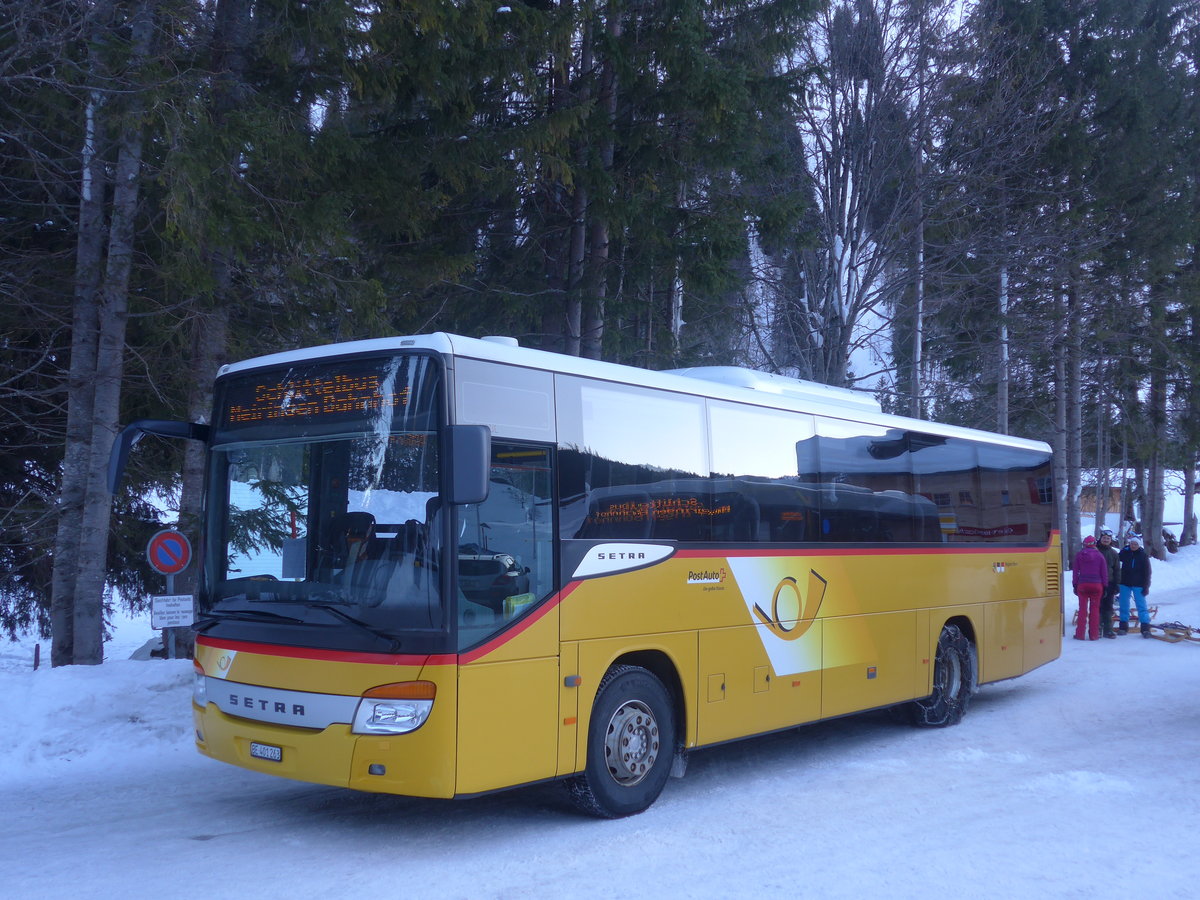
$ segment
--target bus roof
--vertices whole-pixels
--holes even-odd
[[[572,356],[519,346],[513,339],[496,337],[474,338],[439,332],[424,335],[402,336],[330,344],[271,354],[221,366],[218,377],[328,358],[425,350],[453,357],[461,357],[624,384],[819,415],[970,440],[1048,452],[1051,448],[1044,442],[883,413],[874,398],[864,393],[737,367],[704,367],[659,371]]]

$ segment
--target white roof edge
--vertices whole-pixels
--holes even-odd
[[[859,406],[880,414],[883,410],[873,395],[843,387],[837,387],[742,367],[730,366],[705,366],[666,370],[670,373],[717,383],[746,388],[770,394]]]
[[[330,344],[266,355],[229,364],[220,368],[219,376],[330,357],[421,349],[452,355],[586,377],[613,382],[658,388],[692,395],[861,421],[882,426],[918,430],[937,435],[987,441],[1000,445],[1047,451],[1051,448],[1044,442],[883,413],[873,399],[865,401],[863,393],[736,367],[695,367],[691,369],[657,371],[446,333],[438,332],[424,335],[400,336]],[[710,379],[693,373],[712,370],[743,374]],[[735,383],[738,377],[761,384],[766,388]]]
[[[219,376],[261,368],[281,366],[327,357],[343,356],[412,349],[416,348],[433,350],[445,353],[453,352],[449,336],[443,333],[434,333],[429,335],[401,336],[326,344],[286,351],[250,358],[222,366],[218,371]]]

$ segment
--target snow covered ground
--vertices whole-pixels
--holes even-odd
[[[434,801],[358,793],[274,779],[216,763],[196,754],[191,741],[190,662],[123,660],[151,634],[146,620],[121,622],[105,666],[32,670],[32,641],[0,646],[0,895],[13,898],[120,897],[131,893],[213,898],[401,897],[476,898],[544,897],[851,898],[1200,897],[1197,826],[1200,822],[1200,642],[1172,644],[1133,636],[1095,642],[1065,641],[1062,659],[1017,680],[983,688],[961,726],[917,731],[874,713],[692,753],[686,778],[671,781],[657,804],[641,816],[613,822],[576,817],[553,784],[466,801]],[[1190,547],[1155,566],[1151,602],[1160,606],[1157,619],[1200,626],[1200,548]]]

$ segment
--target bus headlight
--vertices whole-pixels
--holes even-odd
[[[202,709],[207,705],[206,682],[206,677],[203,670],[198,663],[194,663],[193,688],[193,694],[192,699],[194,704]]]
[[[431,682],[419,681],[393,684],[373,688],[365,692],[357,707],[352,728],[352,733],[365,734],[401,734],[413,731],[422,726],[431,713],[437,687]]]

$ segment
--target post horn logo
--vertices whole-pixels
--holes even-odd
[[[807,591],[802,593],[795,578],[788,576],[783,578],[775,589],[771,604],[770,615],[756,603],[753,610],[760,622],[777,637],[790,641],[798,639],[813,626],[827,588],[827,581],[814,570],[810,570]],[[783,596],[784,610],[781,616],[781,596]],[[793,611],[791,603],[794,603],[794,615],[789,614]]]

